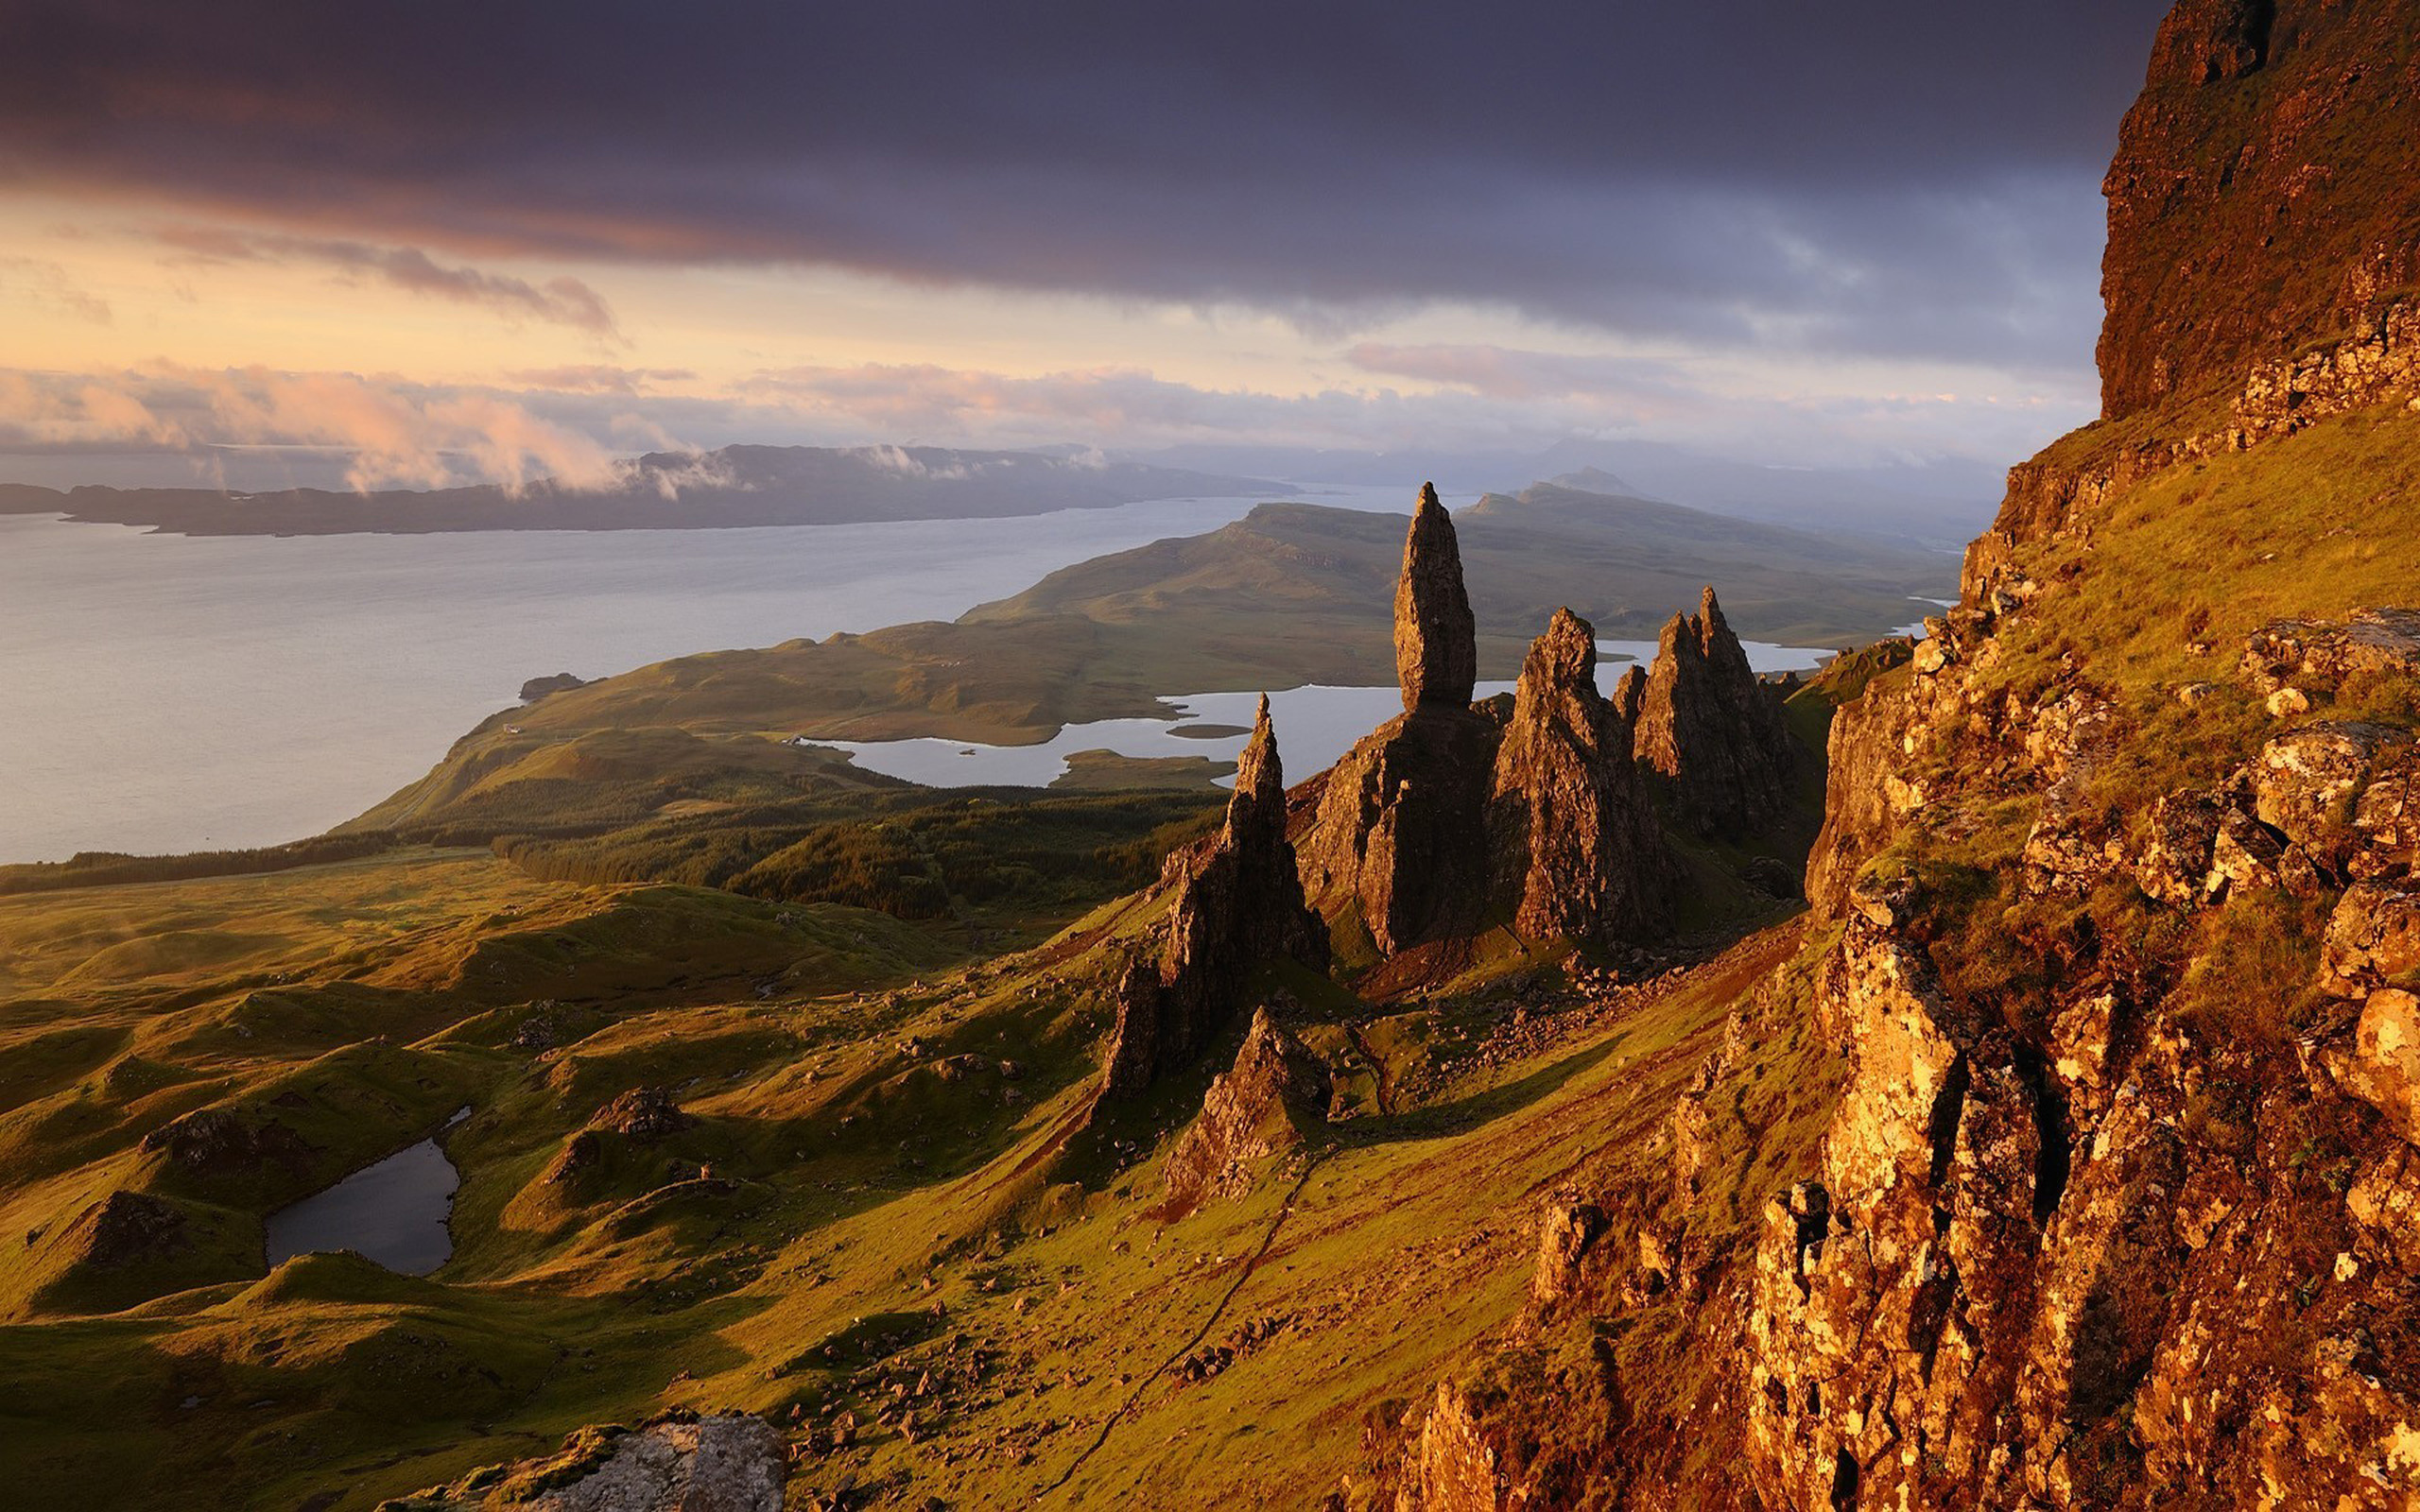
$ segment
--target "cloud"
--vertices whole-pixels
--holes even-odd
[[[646,369],[571,368],[520,372],[521,387],[419,384],[389,376],[169,365],[90,373],[0,369],[0,451],[147,449],[184,455],[229,455],[228,449],[308,448],[340,456],[346,486],[433,488],[486,480],[519,489],[549,475],[584,488],[637,481],[669,492],[732,484],[702,451],[739,442],[856,447],[873,465],[925,477],[966,466],[918,455],[913,446],[1053,450],[1071,467],[1102,466],[1105,451],[1210,445],[1420,455],[1538,455],[1567,441],[1649,440],[1766,466],[1863,466],[1911,458],[1966,458],[2001,466],[2091,415],[2097,396],[2088,376],[2011,387],[1986,369],[1935,370],[1928,385],[1847,387],[1832,367],[1720,366],[1612,353],[1530,351],[1483,343],[1359,343],[1339,355],[1354,377],[1298,393],[1187,383],[1129,366],[1017,374],[936,365],[798,366],[763,370],[714,391],[648,392]],[[626,460],[640,451],[657,455],[643,472]]]
[[[676,383],[695,380],[699,375],[692,369],[678,368],[631,369],[606,365],[580,365],[510,370],[503,375],[516,385],[563,391],[635,395],[659,383]]]
[[[878,7],[696,6],[671,29],[635,0],[296,8],[251,0],[199,8],[151,0],[25,0],[0,20],[0,131],[16,181],[50,192],[152,196],[326,244],[496,256],[840,266],[901,278],[1271,310],[1327,338],[1435,303],[1508,306],[1536,320],[1737,350],[1958,356],[2037,369],[2089,360],[2101,212],[2096,186],[2167,0],[2049,0],[2014,8],[1888,0],[1845,9],[1785,0],[1703,0],[1689,6],[1516,4],[1480,11],[1459,0],[1033,9],[916,0]],[[472,285],[458,297],[521,305],[531,318],[601,319],[572,289]],[[440,283],[467,269],[371,261],[369,275]]]
[[[354,279],[368,279],[406,293],[484,307],[510,319],[534,319],[585,331],[605,340],[627,345],[609,304],[593,287],[576,278],[559,275],[536,283],[467,266],[444,266],[419,248],[380,246],[351,240],[246,233],[220,227],[172,225],[153,229],[152,237],[178,253],[180,263],[267,262],[318,264]]]
[[[0,294],[14,293],[33,303],[46,305],[99,325],[113,325],[115,317],[109,303],[77,284],[65,268],[56,263],[16,256],[0,256]]]
[[[205,369],[158,363],[144,369],[96,375],[0,369],[0,447],[144,447],[190,452],[211,448],[295,447],[328,449],[345,455],[347,486],[361,490],[391,486],[439,488],[469,481],[493,481],[517,490],[543,476],[579,487],[610,487],[625,474],[614,453],[593,437],[544,419],[510,398],[490,393],[434,389],[345,373],[276,371],[261,368]]]

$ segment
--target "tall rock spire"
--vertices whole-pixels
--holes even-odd
[[[1433,484],[1425,484],[1408,535],[1394,605],[1394,641],[1398,677],[1406,710],[1430,704],[1465,709],[1472,699],[1477,670],[1475,620],[1464,584],[1457,534],[1450,516],[1439,501]]]
[[[1362,927],[1382,954],[1468,930],[1484,903],[1488,864],[1482,822],[1494,756],[1495,726],[1470,707],[1477,668],[1475,629],[1454,525],[1431,486],[1425,486],[1409,529],[1394,606],[1394,643],[1405,713],[1380,727],[1340,760],[1324,786],[1316,817],[1303,840],[1304,883],[1314,906],[1351,929]]]
[[[1272,726],[1269,700],[1265,693],[1259,699],[1253,730],[1238,760],[1234,791],[1227,811],[1225,832],[1231,840],[1242,833],[1271,833],[1284,835],[1286,786]]]

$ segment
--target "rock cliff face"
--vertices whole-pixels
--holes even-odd
[[[1498,860],[1498,893],[1514,898],[1514,927],[1527,938],[1645,938],[1668,930],[1676,871],[1634,765],[1631,726],[1597,690],[1595,632],[1586,621],[1563,609],[1530,648],[1516,686],[1513,711],[1496,755],[1489,823]]]
[[[1752,671],[1744,650],[1721,613],[1714,590],[1705,589],[1697,616],[1677,615],[1664,627],[1655,660],[1638,696],[1634,754],[1668,792],[1670,811],[1680,822],[1703,834],[1742,838],[1772,823],[1789,808],[1797,782],[1797,759],[1777,701]]]
[[[2106,414],[2117,417],[2217,387],[2233,388],[2253,367],[2292,356],[2306,342],[2339,336],[2375,321],[2394,293],[2420,282],[2419,185],[2402,153],[2420,133],[2420,7],[2410,0],[2187,0],[2162,25],[2143,94],[2126,119],[2104,188],[2111,213],[2103,291],[2109,313],[2100,349]]]
[[[1242,755],[1223,827],[1209,849],[1196,859],[1181,851],[1171,860],[1173,894],[1156,962],[1136,961],[1119,988],[1116,1022],[1102,1090],[1112,1097],[1133,1096],[1160,1075],[1192,1061],[1227,1022],[1253,970],[1281,956],[1322,970],[1329,959],[1325,928],[1305,905],[1294,850],[1287,837],[1286,788],[1266,697],[1262,698],[1253,734]]]
[[[1823,1140],[1820,1176],[1772,1201],[1754,1260],[1746,1336],[1750,1486],[1770,1505],[2148,1505],[2151,1487],[2189,1488],[2208,1504],[2384,1505],[2420,1495],[2420,1461],[2395,1448],[2420,1418],[2420,1392],[2395,1364],[2411,1321],[2397,1282],[2373,1274],[2418,1237],[2405,1194],[2412,1102],[2411,995],[2389,984],[2420,966],[2400,818],[2410,730],[2339,720],[2289,729],[2215,787],[2165,797],[2136,832],[2088,845],[2044,844],[2060,787],[2115,736],[2108,709],[2074,696],[2016,713],[1992,708],[1967,669],[1992,663],[1988,637],[1969,620],[1947,664],[1841,728],[1836,780],[1869,791],[1836,806],[1813,891],[1845,922],[1817,981],[1815,1022],[1853,1072]],[[2329,908],[2316,982],[2244,981],[2239,992],[2313,997],[2297,1068],[2175,1008],[2176,974],[2129,948],[2079,952],[2044,939],[2037,980],[1971,999],[1945,990],[1922,943],[1940,908],[1910,879],[1857,871],[1854,855],[1913,814],[1953,824],[1965,799],[1954,786],[1880,792],[1946,729],[2017,751],[2045,809],[2019,860],[2019,886],[2088,892],[2118,882],[2226,932],[2259,929],[2307,897]],[[2342,1150],[2338,1177],[2314,1183],[2303,1163],[2318,1149]],[[2254,636],[2250,666],[2276,667],[2281,631]],[[2304,626],[2305,644],[2341,645],[2342,627]],[[2354,1102],[2376,1107],[2389,1134],[2366,1128]]]

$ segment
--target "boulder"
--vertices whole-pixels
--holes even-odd
[[[2356,1025],[2353,1043],[2335,1067],[2339,1086],[2379,1109],[2406,1142],[2420,1143],[2420,998],[2406,989],[2383,988],[2369,993]]]
[[[644,1085],[622,1093],[598,1110],[589,1125],[591,1128],[618,1133],[639,1143],[654,1143],[696,1125],[697,1119],[680,1108],[667,1089]]]
[[[2379,882],[2361,882],[2346,889],[2331,916],[2321,955],[2320,986],[2339,997],[2363,997],[2376,988],[2420,971],[2420,893]]]
[[[2132,865],[2135,880],[2147,896],[2174,907],[2190,907],[2204,897],[2220,822],[2220,800],[2209,793],[2188,792],[2166,795],[2155,800],[2145,817],[2142,845]]]
[[[2410,732],[2373,723],[2337,721],[2315,724],[2269,740],[2251,772],[2256,815],[2326,870],[2341,872],[2360,842],[2354,827],[2357,801],[2370,783],[2377,765],[2389,752],[2412,744]]]
[[[2363,879],[2409,873],[2420,850],[2420,747],[2406,743],[2384,754],[2374,769],[2372,780],[2357,800],[2352,825],[2358,843],[2348,866],[2352,876]]]
[[[1786,814],[1795,795],[1799,764],[1777,700],[1754,675],[1739,642],[1723,618],[1713,588],[1707,587],[1696,616],[1677,615],[1665,627],[1640,699],[1634,732],[1634,755],[1663,787],[1674,821],[1702,834],[1737,838],[1759,832]]]
[[[2238,668],[2244,679],[2264,696],[2315,688],[2332,692],[2356,676],[2420,678],[2420,610],[2402,607],[2361,610],[2343,622],[2282,620],[2271,623],[2248,637]]]
[[[782,1512],[787,1463],[780,1432],[753,1414],[727,1413],[703,1417],[678,1413],[634,1431],[616,1427],[579,1429],[551,1456],[475,1471],[459,1482],[380,1503],[378,1512],[471,1512],[475,1508],[524,1508],[530,1512]]]
[[[2274,834],[2239,810],[2228,805],[2220,809],[2211,850],[2210,868],[2204,885],[2204,899],[2214,902],[2227,896],[2277,887],[2280,884],[2278,868],[2283,856],[2283,847]]]

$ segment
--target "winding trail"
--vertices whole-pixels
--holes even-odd
[[[1058,1478],[1036,1493],[1037,1502],[1063,1489],[1104,1445],[1118,1423],[1134,1409],[1145,1392],[1198,1347],[1226,1314],[1230,1304],[1268,1253],[1287,1219],[1293,1214],[1295,1203],[1321,1163],[1321,1157],[1313,1156],[1286,1195],[1254,1251],[1243,1261],[1236,1278],[1197,1330],[1131,1391],[1127,1399],[1105,1419],[1092,1442],[1070,1462]]]

